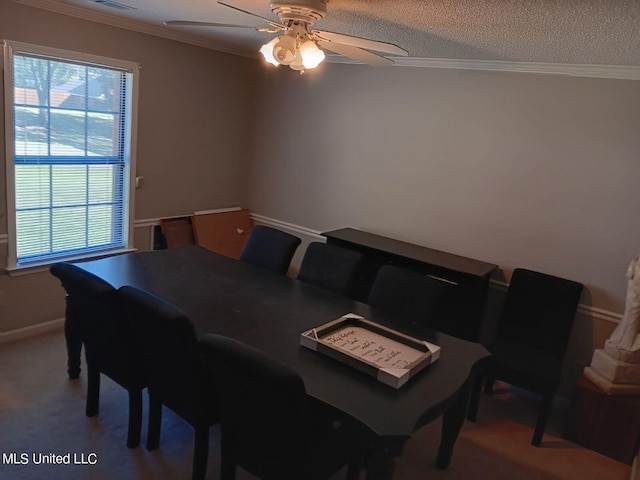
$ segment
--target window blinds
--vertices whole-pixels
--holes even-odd
[[[13,108],[14,134],[15,223],[16,263],[20,266],[126,246],[128,200],[127,189],[129,172],[126,155],[127,124],[126,97],[131,74],[118,69],[76,63],[47,57],[15,53],[13,67],[14,104]]]

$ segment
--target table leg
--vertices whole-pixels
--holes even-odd
[[[377,439],[367,453],[366,462],[366,480],[391,480],[395,469],[395,457],[400,455],[407,438],[387,439]]]
[[[72,305],[70,305],[71,299],[67,294],[66,301],[66,308],[64,329],[65,333],[66,344],[68,360],[67,363],[67,371],[70,379],[76,379],[79,377],[81,369],[81,361],[82,339],[76,315],[74,315]]]
[[[436,466],[440,469],[446,469],[450,463],[454,446],[465,419],[467,410],[470,392],[469,380],[462,387],[455,401],[443,415],[441,437],[441,441],[436,461]]]

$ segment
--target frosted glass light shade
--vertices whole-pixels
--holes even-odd
[[[278,40],[273,49],[273,56],[277,62],[283,65],[289,65],[293,62],[296,50],[296,41],[294,37],[288,35],[284,35],[279,37],[278,36]]]
[[[297,49],[294,56],[293,62],[289,65],[291,69],[298,71],[304,70],[306,68],[303,64],[303,59],[300,52],[300,49]]]
[[[300,46],[299,51],[302,58],[302,63],[305,69],[311,69],[315,68],[324,60],[325,56],[323,51],[311,40],[307,40]]]
[[[279,41],[278,37],[274,37],[271,41],[261,47],[259,51],[264,56],[265,61],[275,66],[279,66],[280,65],[273,55],[273,51],[275,44]]]

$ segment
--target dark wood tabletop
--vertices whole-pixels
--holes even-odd
[[[466,398],[461,399],[474,365],[489,354],[483,346],[429,330],[405,330],[394,323],[392,315],[374,311],[364,304],[288,277],[277,275],[265,269],[216,254],[201,247],[194,246],[167,250],[133,253],[79,263],[82,268],[102,278],[116,288],[126,285],[142,288],[178,306],[191,318],[198,334],[217,333],[238,339],[280,359],[295,369],[303,378],[309,395],[345,413],[368,428],[376,438],[386,441],[385,450],[398,450],[414,431],[444,413],[443,440],[438,459],[440,466],[448,465],[455,439],[463,421]],[[300,333],[352,312],[443,347],[440,359],[409,380],[408,384],[396,389],[350,367],[299,345]]]

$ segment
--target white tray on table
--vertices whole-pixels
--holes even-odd
[[[347,314],[337,319],[302,333],[300,339],[300,345],[321,353],[377,378],[381,382],[398,389],[418,372],[437,360],[440,355],[440,347],[432,343],[409,336],[375,323],[355,314]]]

